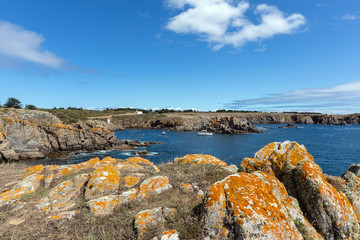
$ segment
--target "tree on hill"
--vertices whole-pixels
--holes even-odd
[[[35,110],[38,108],[36,106],[29,104],[31,105],[26,105],[25,108],[31,110]]]
[[[20,102],[18,99],[14,98],[8,98],[8,99],[4,105],[5,108],[22,108],[21,100]]]

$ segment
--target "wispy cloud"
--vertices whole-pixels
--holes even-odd
[[[326,3],[319,3],[315,5],[317,6],[315,7],[323,8],[329,5]]]
[[[42,49],[42,44],[45,40],[45,38],[39,34],[35,32],[31,31],[25,29],[21,26],[4,21],[0,21],[0,55],[10,58],[12,60],[19,60],[39,64],[50,67],[55,68],[61,68],[65,62],[65,60],[57,56],[53,53],[49,51]]]
[[[341,18],[341,19],[346,20],[356,20],[360,17],[359,14],[347,14],[342,17]]]
[[[271,38],[279,34],[292,34],[298,31],[306,22],[305,17],[299,13],[287,14],[281,11],[275,6],[264,4],[257,5],[253,13],[259,18],[259,23],[254,23],[245,15],[250,7],[249,3],[244,1],[214,0],[166,0],[167,5],[176,11],[180,11],[180,13],[170,19],[166,26],[167,29],[177,33],[188,34],[192,34],[200,36],[201,40],[206,41],[211,45],[214,50],[218,50],[227,44],[237,48],[241,47],[247,43],[261,40]]]
[[[302,89],[281,93],[269,94],[262,98],[235,100],[233,102],[225,104],[226,107],[236,109],[248,109],[271,110],[278,110],[287,111],[291,110],[304,111],[311,111],[334,112],[335,111],[360,112],[360,81],[356,81],[349,83],[343,84],[328,88],[320,88]]]
[[[151,14],[148,12],[140,12],[137,14],[141,17],[148,18],[152,18]]]

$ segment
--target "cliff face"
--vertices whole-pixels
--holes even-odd
[[[233,134],[248,133],[259,133],[263,131],[257,130],[252,124],[245,119],[231,116],[195,116],[177,117],[160,117],[157,119],[145,119],[140,117],[134,116],[130,118],[122,119],[117,119],[116,122],[120,125],[125,128],[143,128],[164,129],[168,129],[176,131],[196,131],[208,129],[206,130],[217,133]]]
[[[0,211],[4,212],[0,227],[0,236],[4,238],[68,238],[100,238],[103,234],[112,239],[258,239],[281,240],[286,239],[351,240],[360,239],[360,203],[359,199],[360,187],[360,165],[353,165],[340,177],[325,175],[304,146],[294,142],[287,141],[282,143],[273,142],[258,151],[253,158],[244,158],[239,167],[231,166],[211,155],[191,154],[176,159],[172,162],[156,166],[145,158],[134,157],[124,160],[107,157],[101,160],[96,158],[76,165],[64,166],[47,166],[39,165],[28,168],[18,183],[5,185],[9,188],[0,195]]]
[[[56,117],[46,112],[23,110],[8,109],[0,114],[0,160],[5,161],[11,161],[21,159],[36,159],[45,157],[57,153],[69,151],[84,150],[97,150],[110,148],[119,145],[120,143],[113,133],[96,125],[96,122],[84,129],[80,126],[77,128],[64,124]]]

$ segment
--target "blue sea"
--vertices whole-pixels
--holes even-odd
[[[213,155],[230,164],[234,164],[238,166],[244,157],[253,157],[257,151],[270,142],[281,142],[287,140],[296,141],[301,144],[304,144],[308,150],[314,157],[316,163],[320,165],[325,173],[338,176],[345,172],[351,164],[356,164],[360,163],[360,125],[337,126],[317,125],[298,125],[300,128],[277,128],[285,124],[274,124],[270,125],[256,125],[257,128],[264,130],[264,133],[258,134],[247,134],[237,135],[215,134],[212,136],[197,136],[197,132],[184,132],[166,131],[166,135],[161,134],[162,130],[134,129],[122,130],[115,133],[118,139],[125,139],[145,141],[154,141],[164,143],[160,145],[154,145],[147,149],[149,155],[145,157],[155,163],[163,163],[171,161],[175,158],[190,154],[200,153]],[[134,155],[135,151],[124,151],[112,150],[110,151],[100,151],[92,153],[82,153],[75,155],[71,155],[65,160],[47,159],[42,162],[50,164],[73,164],[85,161],[92,157],[100,157],[109,156],[124,159]]]

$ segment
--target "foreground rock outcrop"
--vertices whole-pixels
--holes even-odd
[[[94,158],[80,164],[67,166],[45,166],[39,165],[28,168],[19,182],[0,194],[0,238],[53,238],[57,239],[90,238],[101,238],[106,235],[110,239],[271,239],[323,239],[327,240],[350,239],[360,239],[359,215],[360,217],[360,165],[353,165],[340,177],[325,175],[304,146],[294,142],[286,141],[282,143],[270,143],[256,153],[253,158],[244,158],[238,169],[211,155],[191,154],[176,159],[172,162],[156,166],[146,158],[134,157],[123,160],[107,157],[101,160]]]

